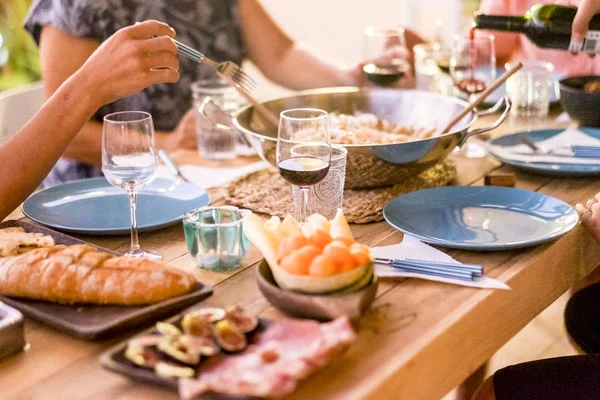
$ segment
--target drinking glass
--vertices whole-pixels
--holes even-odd
[[[130,250],[124,255],[139,258],[146,258],[154,260],[161,260],[161,255],[153,251],[145,251],[141,249],[139,243],[136,216],[136,202],[138,190],[152,182],[156,174],[157,166],[153,120],[150,114],[143,112],[117,112],[104,117],[102,140],[102,169],[105,176],[112,185],[126,190],[129,196],[130,204],[131,243]]]
[[[465,36],[458,35],[454,38],[450,60],[450,74],[453,80],[455,88],[461,93],[466,96],[469,101],[474,101],[478,94],[486,89],[496,78],[496,63],[494,41],[493,35],[473,35]],[[457,153],[468,158],[480,158],[485,156],[485,151],[482,146],[472,142],[470,139]]]
[[[523,67],[508,79],[506,83],[506,90],[509,97],[512,102],[512,112],[514,115],[527,117],[543,117],[548,116],[551,91],[553,90],[553,84],[552,79],[553,67],[552,63],[541,61],[522,61]],[[508,63],[506,66],[507,70],[513,67],[515,63]]]
[[[364,33],[364,64],[363,71],[367,79],[374,84],[380,86],[389,86],[394,84],[401,79],[410,67],[407,61],[402,57],[409,53],[406,48],[405,32],[403,28],[386,28],[366,27]]]
[[[301,222],[307,222],[309,188],[323,180],[329,171],[331,160],[331,147],[327,112],[317,109],[303,108],[301,109],[292,109],[281,112],[277,143],[276,156],[278,169],[281,175],[285,180],[301,189],[300,204],[296,203],[296,218]]]

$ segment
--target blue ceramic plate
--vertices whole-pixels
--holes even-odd
[[[483,187],[457,186],[423,190],[399,196],[388,203],[384,209],[384,216],[388,223],[400,231],[414,236],[427,243],[453,248],[475,250],[505,250],[531,246],[557,238],[575,227],[579,219],[575,210],[569,205],[557,199],[537,192],[501,187]]]
[[[522,161],[508,160],[495,153],[491,146],[488,150],[491,156],[504,163],[527,171],[546,175],[563,176],[579,176],[600,175],[600,163],[596,165],[571,164],[565,163],[556,164],[546,163],[524,162]],[[488,142],[491,145],[510,147],[521,144],[520,135],[526,135],[533,142],[540,142],[548,139],[564,131],[564,129],[550,129],[546,130],[541,130],[526,132],[519,132],[494,139]],[[595,138],[600,139],[600,129],[586,128],[579,128],[579,130]]]
[[[129,200],[124,190],[114,187],[104,178],[95,178],[75,181],[46,189],[32,195],[23,203],[22,210],[25,215],[36,222],[67,232],[100,235],[117,235],[129,233]],[[208,205],[210,201],[208,194],[202,189],[187,183],[158,178],[139,192],[137,202],[137,217],[139,231],[149,231],[165,227],[177,223],[187,211]]]
[[[562,74],[554,73],[552,75],[552,81],[553,85],[549,100],[551,105],[559,104],[559,93],[558,82],[565,77]],[[503,83],[498,89],[493,92],[484,100],[483,104],[489,106],[494,104],[502,97],[506,94],[506,83]],[[499,77],[506,72],[506,68],[497,68],[496,72],[496,76]]]

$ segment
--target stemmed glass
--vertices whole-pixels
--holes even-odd
[[[452,47],[452,51],[450,59],[450,74],[453,79],[455,88],[460,92],[467,96],[468,100],[472,101],[496,79],[496,63],[494,41],[493,35],[475,35],[473,30],[471,35],[466,37],[462,36],[455,36]],[[479,158],[485,156],[485,151],[482,146],[473,143],[467,142],[458,153],[470,158]]]
[[[310,186],[318,183],[324,179],[329,171],[331,159],[331,147],[327,112],[317,109],[305,108],[301,109],[292,109],[281,112],[276,153],[278,170],[285,180],[301,189],[300,204],[296,204],[296,218],[301,222],[306,222],[308,215],[308,198]]]
[[[129,196],[130,203],[131,243],[130,250],[124,255],[139,258],[145,258],[159,261],[162,257],[158,252],[142,250],[139,245],[136,215],[136,202],[138,190],[152,182],[156,174],[158,164],[156,156],[155,141],[153,121],[150,114],[143,112],[117,112],[104,117],[102,141],[102,169],[105,176],[112,185],[126,190]]]
[[[404,58],[408,52],[406,47],[405,32],[404,28],[384,28],[366,27],[364,33],[364,64],[363,71],[367,79],[375,85],[384,86],[392,85],[401,79],[410,68],[409,64]]]

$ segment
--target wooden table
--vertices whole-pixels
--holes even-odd
[[[362,319],[357,342],[345,356],[301,383],[291,399],[438,399],[465,379],[524,326],[562,294],[577,280],[584,276],[600,263],[600,247],[580,225],[555,242],[523,250],[486,253],[455,251],[448,252],[460,261],[484,264],[486,275],[504,281],[512,287],[511,291],[480,290],[417,280],[382,280],[373,308]],[[30,350],[0,363],[0,396],[4,399],[154,399],[177,398],[174,393],[136,383],[103,370],[97,359],[103,351],[127,337],[122,336],[106,342],[92,343],[77,340],[32,321],[26,321],[26,339],[31,345]],[[199,280],[214,285],[214,295],[203,303],[208,306],[222,306],[237,303],[264,317],[282,316],[259,294],[254,278],[254,265],[262,258],[255,248],[251,249],[242,268],[228,273],[216,273],[198,270],[187,252],[181,226],[143,235],[141,239],[143,246],[160,251],[168,263],[193,272]],[[555,179],[518,172],[518,187],[553,195],[573,205],[600,192],[600,181],[596,179]],[[511,171],[492,160],[455,158],[459,172],[456,185],[482,185],[484,173],[495,169]],[[399,244],[403,236],[385,222],[352,226],[357,241],[371,245]],[[98,245],[123,252],[128,248],[128,237],[82,237]],[[223,203],[218,190],[210,190],[214,205]],[[494,134],[499,134],[511,128],[508,122]],[[178,154],[179,159],[196,156],[188,154]],[[17,211],[12,217],[22,217]]]

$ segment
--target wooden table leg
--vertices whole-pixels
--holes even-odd
[[[477,390],[484,381],[486,374],[488,363],[486,362],[476,370],[466,379],[465,379],[457,389],[456,400],[471,400],[471,399]]]

